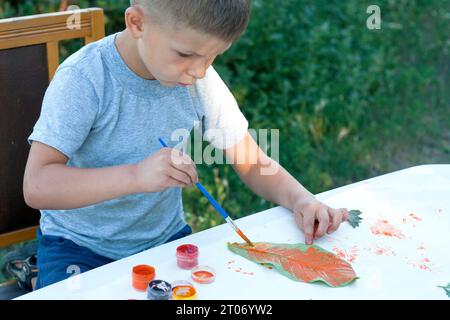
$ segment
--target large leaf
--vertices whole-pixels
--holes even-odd
[[[293,244],[283,244],[259,242],[255,243],[253,247],[246,244],[238,243],[228,243],[229,250],[254,262],[265,265],[271,265],[278,271],[285,276],[296,281],[301,281],[309,283],[318,282],[323,282],[332,287],[338,287],[347,285],[357,278],[356,274],[349,263],[334,254],[315,245],[306,245],[301,243]]]

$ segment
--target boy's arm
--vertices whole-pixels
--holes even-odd
[[[23,192],[26,203],[31,207],[38,209],[46,209],[53,210],[78,208],[133,193],[138,191],[133,174],[133,165],[128,165],[105,168],[82,168],[68,167],[66,164],[68,160],[67,156],[55,149],[42,143],[34,141],[31,147],[24,175]]]
[[[197,181],[197,177],[194,164],[190,158],[183,163],[179,160],[174,165],[171,149],[164,148],[137,164],[124,165],[101,168],[79,168],[67,166],[68,157],[56,149],[37,141],[33,141],[28,158],[23,181],[23,193],[27,205],[36,209],[58,210],[79,208],[135,193],[146,192],[158,192],[170,187],[188,187]]]
[[[297,224],[305,233],[305,240],[307,244],[311,244],[314,237],[318,238],[322,236],[327,232],[330,233],[335,231],[339,226],[341,222],[347,218],[346,208],[337,210],[329,207],[315,199],[314,195],[307,190],[280,165],[264,153],[249,134],[247,133],[241,141],[233,147],[225,150],[226,155],[233,165],[235,170],[245,184],[255,193],[269,201],[276,203],[293,211]],[[314,229],[316,219],[319,223],[316,232]]]

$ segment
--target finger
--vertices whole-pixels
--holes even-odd
[[[187,186],[192,185],[190,177],[184,172],[172,166],[169,169],[168,173],[167,175],[171,178]]]
[[[190,186],[186,184],[185,183],[175,179],[169,176],[166,182],[166,188],[173,188],[178,187],[182,188]]]
[[[167,154],[165,155],[170,157],[170,161],[171,163],[176,165],[180,165],[184,164],[189,165],[193,163],[192,159],[186,154],[184,153],[180,150],[174,148],[172,149],[167,149]]]
[[[342,212],[342,221],[347,221],[349,217],[349,213],[347,208],[341,208],[338,210]]]
[[[325,234],[328,229],[330,221],[328,213],[327,208],[323,206],[321,206],[318,211],[317,218],[319,222],[319,227],[318,225],[317,231],[314,236],[315,239],[317,239],[325,235]]]
[[[313,235],[315,218],[315,214],[313,213],[309,213],[307,214],[303,214],[303,228],[305,235],[305,242],[307,245],[311,245],[313,242]]]
[[[295,213],[294,216],[296,223],[301,230],[303,230],[303,217],[301,213]]]
[[[191,184],[193,184],[198,181],[198,177],[196,167],[194,163],[190,157],[184,154],[184,155],[174,157],[172,162],[172,166],[188,175],[191,182]]]
[[[328,234],[335,232],[339,227],[342,221],[343,215],[343,211],[331,208],[327,211],[329,212],[330,220],[330,225],[327,231]]]
[[[189,165],[179,164],[171,163],[171,168],[180,172],[183,173],[184,176],[186,176],[189,185],[191,185],[194,183],[195,177],[192,176],[192,170]]]
[[[196,184],[194,183],[198,182],[198,176],[197,171],[195,165],[187,165],[183,166],[183,171],[188,174],[192,182],[192,184]]]
[[[170,167],[164,171],[164,175],[163,180],[164,178],[163,185],[164,189],[168,188],[179,187],[186,187],[190,185],[183,181],[182,175],[179,175],[179,172],[178,172],[174,169]]]
[[[197,181],[198,183],[198,174],[196,166],[193,162],[190,166],[189,164],[187,168],[190,177],[194,185]]]

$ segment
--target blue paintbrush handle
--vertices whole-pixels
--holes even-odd
[[[213,206],[226,221],[228,217],[228,215],[226,212],[217,202],[209,193],[203,186],[200,182],[197,182],[196,185],[197,187],[202,193],[209,201]]]
[[[160,143],[163,147],[168,147],[168,145],[164,142],[165,141],[160,138],[158,138],[158,139]]]
[[[226,221],[228,217],[228,215],[226,212],[217,202],[209,193],[200,182],[197,182],[196,185],[197,187],[200,191],[208,200],[212,205],[219,213]],[[163,147],[168,147],[168,145],[160,138],[158,138],[158,139],[160,143]]]

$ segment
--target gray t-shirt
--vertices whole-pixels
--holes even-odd
[[[202,125],[204,136],[213,146],[221,149],[230,147],[242,139],[248,128],[248,124],[230,91],[212,67],[208,69],[205,77],[192,86],[163,87],[157,80],[143,79],[130,70],[117,51],[114,34],[84,47],[64,61],[58,69],[45,94],[40,116],[27,142],[35,140],[57,149],[69,158],[67,166],[83,168],[96,168],[138,163],[161,148],[157,138],[162,137],[171,148],[180,142],[172,141],[171,136],[176,129],[191,130],[196,122]],[[134,194],[71,210],[41,210],[40,228],[43,234],[61,236],[108,258],[119,259],[163,243],[184,226],[181,188],[171,188],[162,192]]]

